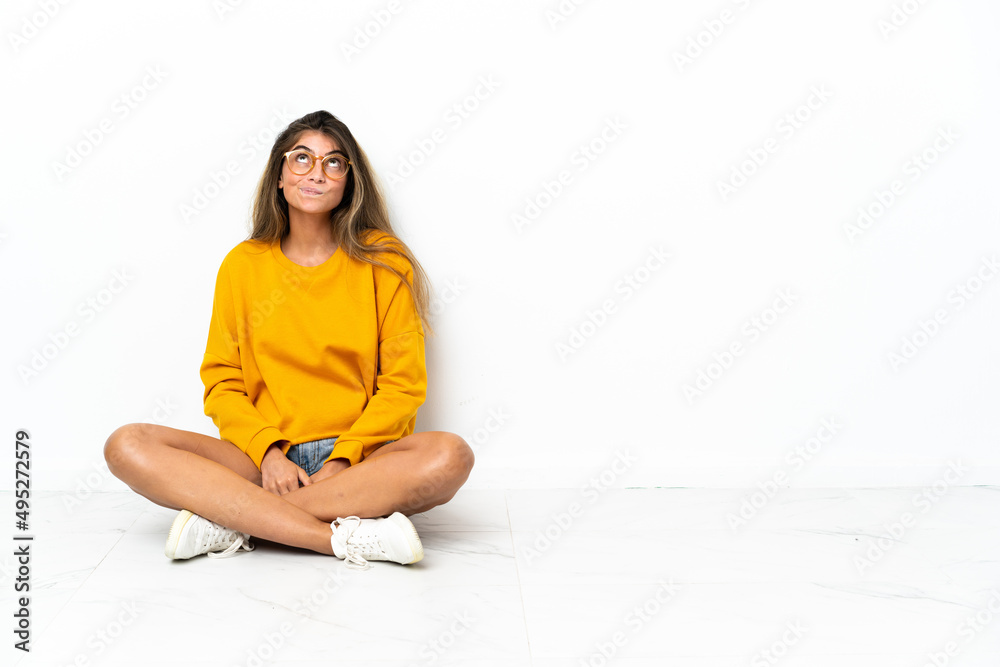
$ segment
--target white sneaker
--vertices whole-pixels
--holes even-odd
[[[187,559],[205,553],[211,558],[223,558],[233,556],[240,548],[250,552],[255,548],[250,542],[250,536],[222,526],[187,510],[181,510],[171,526],[164,554],[170,559]]]
[[[353,569],[366,570],[372,567],[367,561],[372,560],[392,561],[401,564],[413,564],[423,559],[423,548],[418,535],[413,525],[404,514],[396,512],[386,518],[364,519],[354,516],[336,519],[331,525],[333,532],[331,541],[336,557],[344,559],[347,567]]]

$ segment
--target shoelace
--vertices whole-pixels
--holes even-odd
[[[241,549],[248,551],[252,551],[255,547],[249,540],[250,535],[237,532],[235,540],[224,551],[218,552],[206,551],[206,555],[210,558],[227,558],[232,556]],[[234,531],[213,523],[205,533],[202,543],[202,547],[206,549],[211,549],[218,546],[222,542],[229,538],[229,533],[233,533]]]
[[[337,519],[338,526],[337,531],[342,535],[346,553],[345,564],[346,568],[364,571],[373,567],[365,558],[363,554],[376,555],[384,553],[374,533],[369,533],[368,535],[355,537],[354,533],[361,524],[361,519],[356,516],[351,516]]]

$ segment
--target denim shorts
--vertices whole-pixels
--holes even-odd
[[[310,476],[319,471],[332,453],[337,437],[333,437],[294,445],[290,447],[286,456],[291,461],[303,469]],[[388,444],[396,440],[389,440],[381,444]]]
[[[308,475],[317,473],[332,453],[337,438],[333,437],[294,445],[290,447],[286,455],[289,460],[305,470]]]

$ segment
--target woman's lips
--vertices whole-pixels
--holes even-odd
[[[321,194],[323,193],[319,191],[311,188],[304,188],[300,190],[304,194],[316,196]]]

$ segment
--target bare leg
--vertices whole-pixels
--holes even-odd
[[[474,454],[466,442],[454,433],[429,431],[409,435],[381,447],[366,459],[328,478],[285,494],[282,498],[328,523],[339,517],[354,515],[364,518],[386,516],[397,511],[409,515],[426,511],[451,499],[468,478],[474,462]]]
[[[118,429],[108,438],[104,451],[111,472],[137,492],[157,504],[175,509],[186,509],[226,527],[266,539],[327,554],[333,553],[330,542],[331,528],[328,524],[261,488],[259,471],[250,459],[232,444],[200,434],[152,424],[129,424]]]
[[[474,460],[471,450],[462,438],[446,432],[429,432],[409,435],[379,449],[370,458],[332,477],[279,497],[261,488],[260,472],[245,454],[230,443],[201,434],[153,424],[129,424],[118,429],[106,440],[105,457],[112,472],[139,494],[164,507],[189,510],[218,524],[268,540],[332,555],[330,522],[339,516],[376,517],[399,511],[408,514],[424,511],[450,499],[467,478]]]

